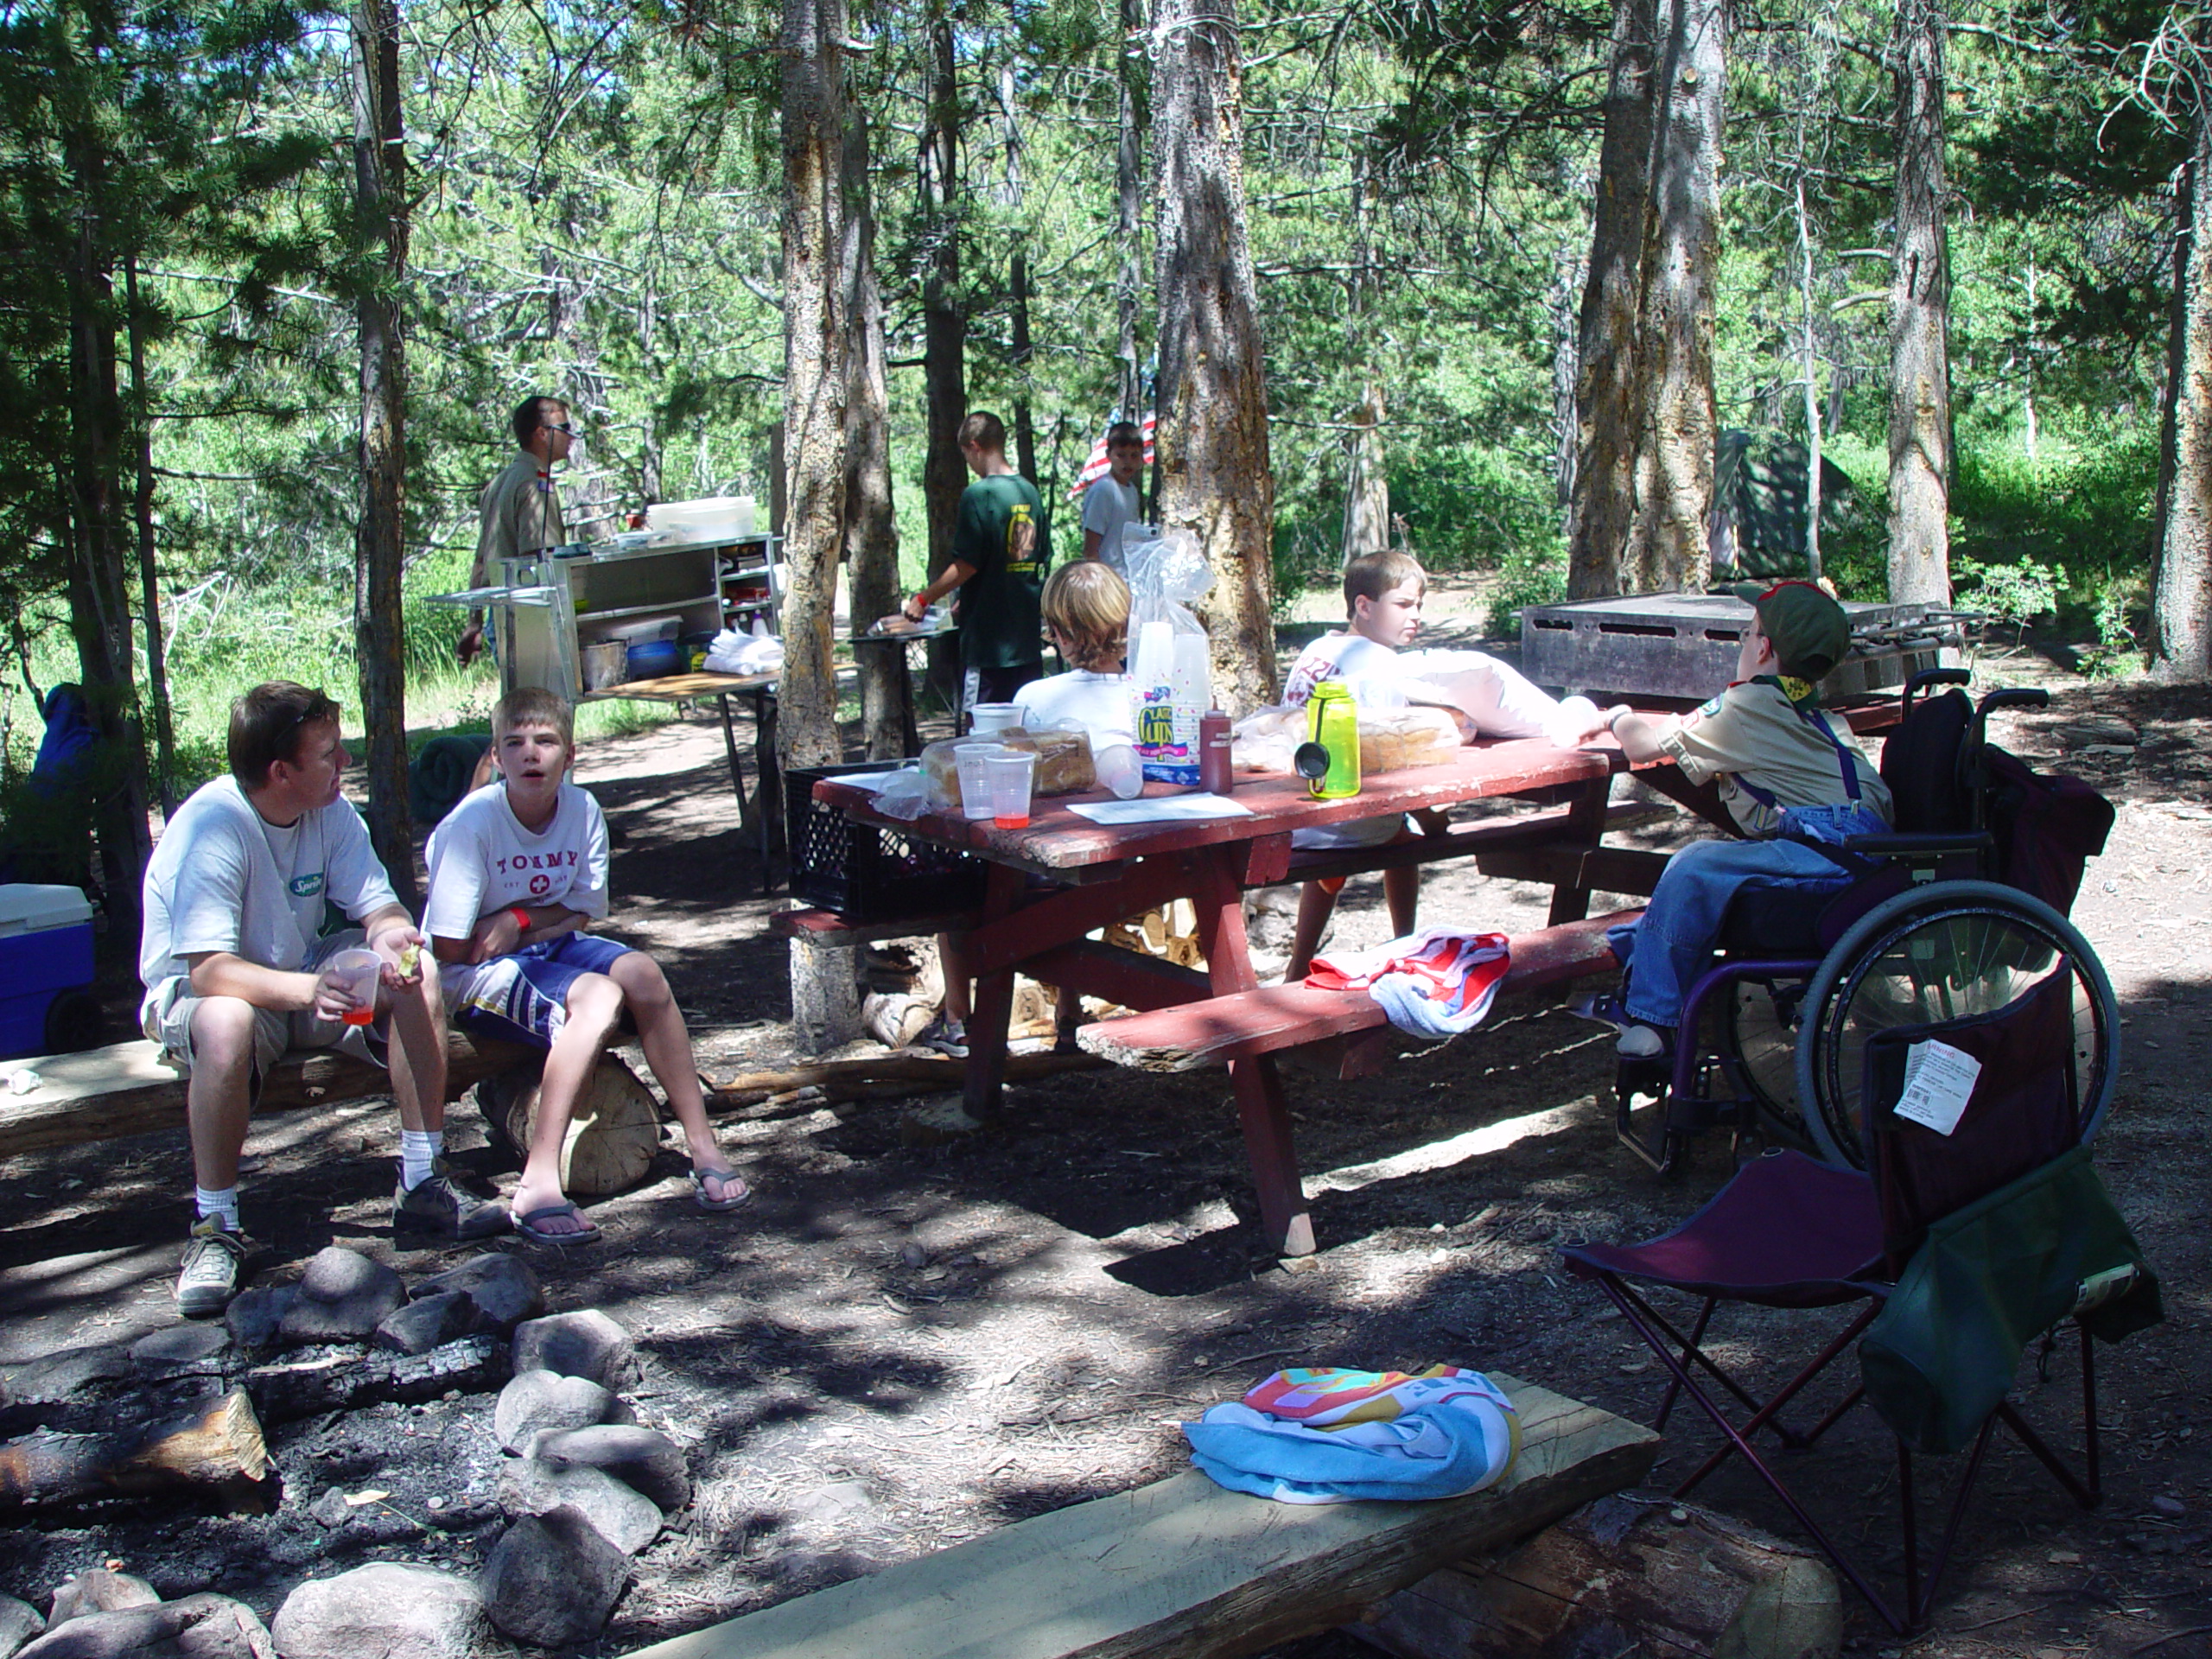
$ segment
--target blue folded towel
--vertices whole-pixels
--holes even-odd
[[[1519,1422],[1508,1397],[1478,1374],[1465,1373],[1452,1386],[1439,1386],[1391,1420],[1323,1429],[1275,1417],[1237,1402],[1211,1407],[1199,1422],[1181,1425],[1198,1467],[1224,1487],[1289,1503],[1315,1504],[1367,1499],[1423,1500],[1463,1496],[1494,1484],[1505,1475],[1518,1448]]]

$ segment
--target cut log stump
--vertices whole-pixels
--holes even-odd
[[[254,1507],[269,1468],[261,1427],[247,1394],[237,1390],[156,1418],[126,1421],[96,1433],[67,1433],[43,1430],[0,1446],[0,1508],[79,1503],[93,1499],[189,1489],[238,1501],[241,1507]]]
[[[660,1147],[661,1108],[657,1098],[620,1058],[603,1053],[568,1126],[560,1164],[563,1189],[572,1197],[601,1197],[623,1191],[641,1182]],[[537,1065],[511,1070],[479,1085],[478,1102],[489,1125],[517,1158],[525,1158],[536,1129],[540,1090]]]
[[[1446,1563],[1522,1536],[1599,1496],[1634,1484],[1647,1473],[1659,1441],[1649,1430],[1537,1387],[1497,1376],[1521,1413],[1523,1441],[1513,1470],[1493,1489],[1459,1499],[1309,1507],[1279,1503],[1222,1489],[1197,1471],[1018,1522],[967,1543],[643,1649],[632,1659],[849,1659],[855,1654],[912,1659],[1195,1659],[1248,1654],[1338,1623]]]
[[[1507,1553],[1446,1567],[1389,1598],[1351,1633],[1400,1659],[1582,1659],[1583,1655],[1645,1652],[1719,1659],[1833,1659],[1840,1649],[1841,1613],[1836,1578],[1824,1560],[1811,1551],[1781,1542],[1721,1514],[1694,1507],[1609,1497],[1599,1500]]]

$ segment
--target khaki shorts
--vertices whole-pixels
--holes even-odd
[[[287,1050],[334,1049],[376,1065],[385,1066],[386,1039],[377,1026],[352,1026],[320,1019],[310,1010],[283,1011],[257,1008],[255,1021],[256,1059],[250,1083],[250,1094],[257,1096],[263,1077]],[[171,980],[143,1020],[144,1035],[188,1071],[193,1059],[192,1031],[196,1011],[207,999],[191,995],[188,978]],[[348,928],[315,942],[302,971],[315,972],[338,951],[365,944],[365,931]]]

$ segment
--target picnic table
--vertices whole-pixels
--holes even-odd
[[[1604,926],[1636,912],[1590,919],[1592,891],[1649,895],[1666,862],[1664,854],[1605,845],[1611,779],[1630,764],[1611,740],[1571,750],[1536,739],[1478,741],[1440,764],[1373,775],[1351,799],[1316,801],[1300,779],[1239,773],[1232,799],[1247,811],[1208,819],[1102,826],[1071,810],[1074,804],[1109,798],[1103,792],[1037,801],[1029,826],[1016,830],[937,813],[907,823],[879,813],[868,788],[823,779],[814,797],[861,821],[970,850],[989,867],[981,912],[940,919],[959,932],[976,984],[963,1097],[971,1114],[988,1116],[1000,1103],[1016,972],[1140,1012],[1083,1029],[1084,1047],[1140,1065],[1144,1044],[1116,1045],[1116,1027],[1198,1027],[1217,1037],[1206,1058],[1229,1069],[1267,1240],[1280,1255],[1309,1254],[1315,1247],[1293,1145],[1290,1114],[1274,1056],[1280,1049],[1381,1023],[1365,995],[1260,985],[1250,960],[1241,899],[1245,889],[1472,855],[1484,872],[1552,887],[1548,928],[1516,941],[1509,987],[1549,983],[1611,965],[1603,944]],[[1206,969],[1202,972],[1088,939],[1090,932],[1179,898],[1193,905]],[[1414,816],[1421,834],[1382,848],[1293,853],[1293,831],[1399,812]],[[1725,828],[1730,824],[1713,788],[1691,786],[1670,762],[1637,766],[1645,782]],[[1505,797],[1532,804],[1537,810],[1472,823],[1449,823],[1443,815],[1462,803]],[[1895,703],[1844,713],[1856,731],[1878,729],[1897,718]],[[1147,798],[1185,793],[1165,785],[1147,785]]]

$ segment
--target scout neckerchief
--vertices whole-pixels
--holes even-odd
[[[1860,803],[1862,792],[1854,754],[1836,734],[1818,706],[1817,686],[1813,683],[1793,676],[1757,676],[1750,683],[1767,683],[1780,690],[1798,718],[1820,734],[1835,753],[1839,761],[1843,784],[1852,804]],[[1783,810],[1776,796],[1740,772],[1733,775],[1737,786],[1769,810],[1778,812]]]

